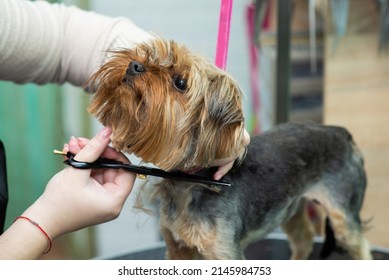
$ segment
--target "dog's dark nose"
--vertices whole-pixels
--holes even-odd
[[[136,61],[132,61],[129,65],[126,71],[127,74],[132,75],[139,75],[147,71],[144,65]]]

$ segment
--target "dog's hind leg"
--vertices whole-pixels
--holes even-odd
[[[327,209],[332,228],[338,245],[346,250],[349,254],[351,258],[356,259],[372,259],[369,243],[365,238],[363,234],[361,225],[359,219],[355,219],[353,215],[344,214],[347,212],[334,208],[330,209]]]
[[[312,250],[313,242],[313,238],[315,234],[315,229],[308,216],[306,209],[306,205],[307,201],[304,199],[302,199],[299,204],[297,209],[294,215],[289,218],[282,226],[282,228],[288,237],[289,243],[292,253],[290,258],[295,260],[298,259],[307,259]]]
[[[367,182],[366,175],[363,166],[363,158],[356,146],[352,143],[352,151],[345,153],[344,157],[334,162],[333,166],[325,173],[320,182],[306,194],[319,201],[326,211],[330,222],[329,225],[332,228],[337,245],[345,249],[353,259],[372,259],[368,241],[364,238],[360,215]]]
[[[332,230],[333,231],[337,246],[338,246],[346,250],[352,259],[372,259],[368,241],[364,237],[359,213],[362,201],[361,193],[352,193],[359,188],[354,189],[343,187],[339,179],[338,182],[338,188],[332,188],[320,187],[311,192],[308,197],[310,197],[320,202],[325,210],[329,220],[329,225]],[[339,190],[343,190],[343,194]]]

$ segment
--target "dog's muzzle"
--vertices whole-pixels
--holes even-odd
[[[129,65],[126,71],[127,74],[130,75],[139,75],[144,73],[145,71],[146,73],[146,69],[144,65],[136,61],[132,61]]]

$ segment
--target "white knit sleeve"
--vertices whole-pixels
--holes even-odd
[[[124,18],[111,18],[91,12],[84,11],[75,7],[69,7],[62,4],[51,4],[44,1],[0,0],[0,79],[13,81],[17,83],[24,83],[31,82],[39,84],[68,82],[81,87],[85,82],[97,69],[107,57],[107,50],[115,48],[131,48],[135,43],[149,40],[152,36],[135,25],[129,20]]]

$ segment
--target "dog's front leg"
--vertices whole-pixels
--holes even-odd
[[[228,246],[224,245],[222,246],[214,246],[212,249],[210,248],[205,252],[202,255],[204,259],[209,260],[239,260],[244,259],[243,251],[239,248],[235,248],[235,246]]]
[[[167,228],[162,228],[161,231],[165,240],[166,244],[167,251],[166,252],[166,259],[177,260],[181,260],[198,259],[201,257],[200,256],[196,248],[190,248],[176,241],[173,236],[171,231]]]
[[[213,260],[239,260],[245,258],[243,252],[240,242],[234,238],[235,233],[233,229],[226,224],[224,220],[218,222],[216,227],[214,233],[209,235],[206,241],[201,248],[204,248],[200,252],[204,259]]]

